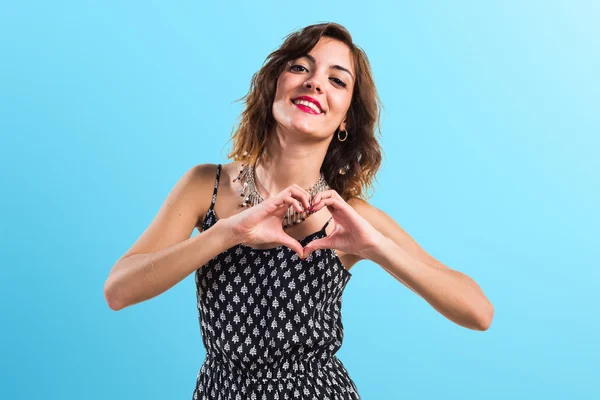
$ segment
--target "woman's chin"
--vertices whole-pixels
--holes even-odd
[[[322,131],[323,127],[322,123],[316,123],[312,121],[304,119],[294,119],[289,126],[290,130],[295,131],[301,134],[308,135],[312,135],[319,136],[320,132]]]
[[[293,132],[300,137],[317,137],[319,136],[319,132],[312,127],[302,126],[296,126],[298,127],[294,127],[289,131]]]
[[[292,136],[301,138],[304,137],[308,137],[317,138],[327,136],[325,132],[323,132],[323,126],[320,124],[315,124],[314,122],[295,119],[293,120],[288,120],[287,123],[279,126],[283,128],[282,131],[287,132]]]

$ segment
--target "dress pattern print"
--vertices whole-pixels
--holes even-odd
[[[239,244],[216,256],[195,272],[195,277],[200,328],[206,356],[197,376],[193,400],[238,400],[329,399],[333,400],[360,399],[357,388],[342,363],[335,354],[342,345],[343,329],[341,318],[341,296],[352,275],[342,264],[334,249],[314,250],[304,261],[292,250],[283,245],[268,249],[256,249],[244,244]],[[211,204],[200,231],[208,229],[219,220],[214,210],[221,168],[219,163]],[[315,239],[326,237],[326,228],[331,219],[321,229],[299,240],[303,246]]]

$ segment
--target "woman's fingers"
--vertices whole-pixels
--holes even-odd
[[[282,202],[279,208],[284,207],[284,211],[288,209],[291,205],[296,210],[299,212],[303,212],[303,208],[300,205],[297,199],[290,195],[289,195],[285,197],[284,197]]]
[[[310,197],[309,193],[298,185],[296,184],[295,184],[291,186],[292,191],[292,195],[299,200],[304,209],[308,209],[310,206]]]
[[[275,199],[275,204],[279,207],[283,205],[293,206],[298,212],[302,212],[310,207],[310,198],[308,192],[301,188],[297,185],[292,185],[280,193]]]
[[[332,198],[336,192],[333,190],[328,190],[326,191],[320,192],[315,195],[312,200],[311,206],[314,208],[322,199],[328,198]]]
[[[315,212],[319,210],[325,206],[331,206],[335,208],[341,208],[341,205],[338,200],[333,195],[332,197],[322,198],[319,199],[313,202],[312,208],[313,212]]]

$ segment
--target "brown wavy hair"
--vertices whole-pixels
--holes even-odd
[[[268,56],[260,70],[252,76],[249,92],[238,101],[245,101],[246,107],[240,117],[239,125],[230,138],[233,142],[233,147],[227,157],[254,165],[266,147],[270,133],[276,122],[272,113],[272,107],[279,75],[285,67],[287,62],[304,56],[315,46],[321,37],[327,37],[339,40],[350,48],[356,72],[356,79],[347,119],[347,140],[340,142],[334,137],[331,141],[321,168],[328,185],[339,193],[345,201],[353,197],[366,199],[363,189],[372,188],[372,183],[382,161],[382,150],[375,134],[380,135],[380,115],[383,107],[377,92],[366,53],[359,47],[355,45],[348,30],[337,23],[322,23],[309,26],[291,33],[285,37],[282,45]],[[344,169],[346,174],[339,174],[340,169]]]

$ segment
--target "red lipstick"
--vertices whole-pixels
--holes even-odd
[[[293,99],[291,100],[303,100],[308,101],[313,103],[318,107],[321,112],[323,112],[323,110],[319,102],[315,99],[309,96],[300,96]],[[297,105],[297,106],[302,107],[301,105]],[[305,106],[304,108],[306,108]]]

